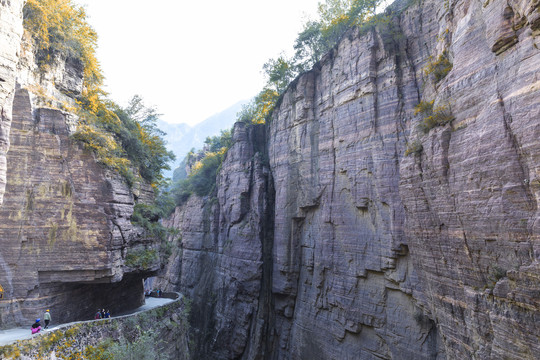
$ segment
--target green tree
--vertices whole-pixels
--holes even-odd
[[[377,7],[382,3],[382,0],[327,0],[323,3],[319,3],[318,12],[319,16],[319,21],[309,21],[304,25],[304,29],[299,34],[294,44],[295,54],[295,61],[298,65],[301,71],[309,70],[322,56],[338,43],[346,32],[354,26],[360,26],[369,22],[374,19]]]
[[[294,44],[295,54],[294,60],[298,65],[300,73],[306,71],[312,68],[317,61],[319,61],[323,54],[328,50],[327,45],[323,42],[321,29],[322,25],[320,22],[314,21],[309,21],[304,25],[304,29],[299,34]]]
[[[232,144],[232,130],[221,130],[220,135],[215,136],[211,137],[207,137],[204,142],[208,152],[216,152],[221,150],[224,148],[229,148]]]
[[[280,95],[276,90],[266,87],[251,101],[251,102],[243,106],[241,111],[237,115],[237,119],[242,122],[260,124],[265,123],[271,114]]]
[[[198,151],[192,150],[185,156],[185,164],[189,165],[190,173],[186,178],[180,178],[173,184],[171,193],[174,198],[177,205],[181,205],[194,193],[200,196],[206,196],[211,194],[215,188],[217,174],[228,150],[233,143],[231,130],[222,130],[219,136],[206,137],[204,148]]]
[[[162,340],[157,339],[153,333],[149,332],[143,332],[135,341],[128,341],[123,339],[118,343],[113,344],[107,351],[105,355],[113,359],[132,360],[144,360],[165,359],[159,348],[162,344]],[[161,354],[158,357],[157,354]]]
[[[288,60],[282,55],[275,59],[270,59],[263,65],[263,69],[265,74],[267,78],[267,87],[275,91],[280,94],[283,93],[291,81],[298,75],[297,68],[293,62]]]
[[[128,106],[124,108],[117,107],[113,110],[120,120],[122,125],[108,130],[115,134],[132,163],[137,166],[140,174],[143,178],[151,183],[157,183],[163,180],[162,170],[170,169],[169,162],[175,159],[174,154],[166,149],[165,141],[163,138],[164,132],[157,128],[157,122],[159,115],[155,109],[144,106],[143,100],[140,96],[136,95],[129,102]]]

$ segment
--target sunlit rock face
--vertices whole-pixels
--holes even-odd
[[[70,139],[70,114],[53,109],[43,108],[33,109],[28,91],[22,89],[16,91],[10,137],[10,149],[7,156],[7,186],[0,212],[1,266],[0,282],[4,287],[6,303],[2,303],[2,325],[6,326],[10,322],[20,323],[38,315],[48,307],[55,315],[55,321],[89,318],[97,307],[125,308],[142,304],[142,274],[129,277],[130,272],[140,273],[142,270],[124,267],[124,259],[130,250],[153,244],[151,240],[142,236],[141,231],[130,223],[134,202],[133,194],[120,176],[107,171],[96,162],[92,154]],[[155,271],[160,267],[156,264],[146,271]]]
[[[308,73],[299,77],[285,93],[266,128],[265,141],[236,126],[236,140],[218,177],[216,199],[190,199],[169,221],[180,230],[179,245],[161,282],[163,287],[181,290],[193,298],[195,313],[192,318],[199,356],[220,359],[453,359],[463,358],[496,359],[510,358],[535,359],[540,352],[537,325],[540,315],[540,256],[538,200],[540,195],[540,103],[538,34],[540,13],[538,1],[433,1],[398,1],[392,25],[350,33]],[[431,112],[416,112],[417,104],[434,102]],[[260,173],[254,170],[256,159],[263,159]],[[428,124],[433,118],[445,120],[435,127]]]
[[[0,284],[3,289],[3,298],[0,302],[0,328],[27,325],[47,309],[51,311],[54,322],[91,318],[98,307],[118,311],[138,306],[144,301],[142,279],[155,273],[159,268],[159,261],[142,266],[135,263],[125,266],[125,260],[128,253],[157,248],[155,240],[144,235],[143,230],[130,223],[135,201],[149,202],[154,198],[150,185],[140,183],[131,190],[122,177],[108,170],[97,162],[93,154],[71,139],[71,134],[75,131],[78,119],[75,115],[54,108],[44,107],[44,98],[52,98],[69,105],[82,90],[83,76],[82,64],[76,59],[57,58],[46,71],[36,66],[30,40],[22,36],[22,1],[5,1],[0,3],[0,50],[2,57],[0,72],[0,104],[2,108],[0,126]]]

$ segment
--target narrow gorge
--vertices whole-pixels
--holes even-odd
[[[178,290],[193,298],[196,351],[205,359],[532,359],[538,357],[539,283],[540,110],[539,97],[539,3],[534,1],[403,1],[394,3],[391,22],[373,29],[352,31],[309,72],[300,76],[289,86],[266,126],[235,125],[234,142],[218,176],[216,198],[192,198],[175,212],[168,224],[181,230],[181,242],[161,280],[164,288]],[[429,122],[440,118],[438,126],[430,126]]]
[[[192,195],[162,224],[177,230],[168,239],[172,250],[162,270],[157,260],[148,266],[131,266],[125,260],[130,251],[159,248],[159,242],[130,221],[136,204],[152,200],[152,188],[142,181],[130,187],[120,175],[100,165],[95,156],[71,137],[78,119],[71,112],[43,106],[33,84],[39,83],[50,94],[65,100],[82,91],[81,64],[65,58],[43,78],[35,79],[35,61],[25,49],[22,22],[22,0],[0,1],[2,65],[0,69],[0,265],[4,299],[0,300],[0,327],[29,321],[37,310],[49,305],[69,321],[105,302],[136,308],[144,300],[142,279],[156,275],[154,287],[182,293],[190,302],[189,352],[192,359],[540,359],[540,96],[540,0],[396,0],[386,11],[389,21],[350,30],[328,54],[290,84],[265,124],[236,122],[231,145],[220,168],[212,195],[204,197]]]

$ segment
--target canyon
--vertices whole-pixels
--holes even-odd
[[[281,97],[267,124],[235,123],[232,143],[218,174],[214,194],[203,198],[193,195],[162,223],[179,231],[168,238],[173,250],[162,272],[158,261],[145,268],[125,265],[128,252],[157,247],[157,243],[129,221],[136,203],[151,200],[153,191],[144,184],[130,188],[119,175],[99,165],[94,156],[70,137],[78,119],[70,112],[44,105],[34,85],[67,103],[82,88],[80,62],[62,58],[48,74],[39,77],[22,29],[22,0],[0,1],[0,46],[3,64],[0,68],[0,268],[4,299],[0,300],[0,326],[31,321],[33,315],[47,306],[68,321],[107,303],[136,308],[143,300],[141,279],[156,275],[154,287],[182,293],[190,302],[189,352],[196,359],[537,359],[540,353],[540,217],[538,205],[540,198],[540,2],[536,0],[398,0],[387,9],[388,21],[353,29],[309,71],[296,78]]]
[[[193,299],[192,321],[196,351],[201,358],[224,359],[533,359],[539,356],[538,331],[540,287],[539,240],[540,153],[539,50],[540,5],[538,1],[395,1],[389,23],[349,32],[331,52],[289,86],[266,125],[235,124],[234,142],[218,175],[216,197],[190,198],[166,223],[180,230],[179,244],[159,282],[163,288],[180,291]],[[425,125],[440,118],[440,123]]]

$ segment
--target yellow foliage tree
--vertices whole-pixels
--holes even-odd
[[[161,170],[168,167],[167,162],[175,157],[166,150],[160,133],[155,126],[156,114],[150,110],[151,117],[144,115],[140,123],[136,112],[122,109],[107,98],[107,94],[102,90],[103,76],[96,56],[97,34],[87,21],[85,10],[81,7],[74,5],[71,0],[28,0],[23,10],[25,29],[32,35],[37,62],[44,72],[52,62],[71,58],[79,60],[83,66],[83,93],[75,100],[78,106],[75,110],[80,118],[77,131],[72,137],[76,140],[82,142],[86,148],[94,152],[98,160],[104,165],[121,173],[131,185],[138,175],[154,184],[162,180]],[[146,110],[137,96],[139,106],[138,110]],[[138,169],[134,174],[132,169]]]
[[[97,44],[97,33],[87,22],[84,8],[73,5],[71,0],[27,0],[23,10],[25,27],[33,37],[34,41],[37,60],[42,67],[52,62],[55,56],[73,57],[82,61],[84,69],[85,84],[87,88],[92,89],[101,85],[103,80],[103,76],[95,52]]]

